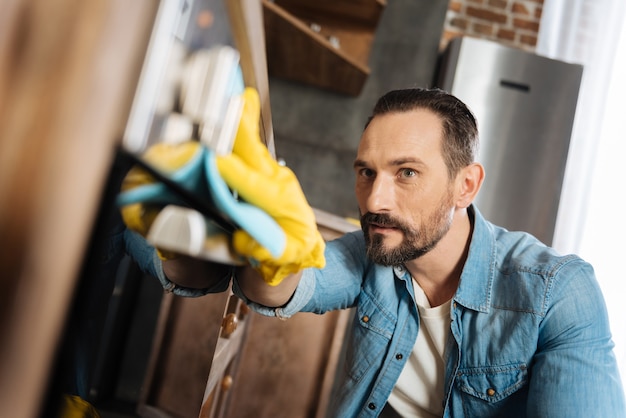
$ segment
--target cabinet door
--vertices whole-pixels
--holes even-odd
[[[225,314],[225,307],[231,299],[229,294],[225,292],[197,298],[183,298],[167,294],[162,302],[150,360],[137,412],[143,417],[194,417],[199,415],[209,374],[213,367],[221,367],[214,363],[218,349],[220,332]],[[245,327],[238,329],[240,336]]]

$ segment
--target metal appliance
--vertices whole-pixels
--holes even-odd
[[[549,246],[552,242],[570,139],[583,69],[581,65],[566,63],[486,40],[467,37],[459,37],[451,41],[442,57],[438,86],[456,96],[468,105],[477,118],[480,138],[480,149],[478,160],[485,166],[486,178],[475,205],[487,219],[510,230],[523,230],[531,233]]]

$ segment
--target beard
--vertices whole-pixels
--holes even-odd
[[[452,193],[449,189],[437,208],[418,230],[413,228],[400,219],[385,213],[366,213],[361,216],[361,225],[365,239],[367,256],[375,263],[387,266],[394,266],[401,265],[408,261],[418,258],[426,254],[434,248],[450,229],[452,221],[451,211],[452,205]],[[398,229],[404,235],[401,243],[391,248],[385,247],[385,236],[377,233],[370,234],[368,226],[373,223],[379,225]]]

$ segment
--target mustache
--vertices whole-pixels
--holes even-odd
[[[363,229],[367,228],[370,224],[374,224],[379,225],[385,227],[390,227],[399,229],[403,232],[407,232],[408,228],[404,225],[402,221],[388,214],[380,213],[374,213],[368,212],[360,216],[360,220]]]

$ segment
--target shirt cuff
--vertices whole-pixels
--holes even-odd
[[[315,274],[313,269],[306,269],[303,272],[299,283],[294,293],[289,301],[284,305],[280,307],[268,307],[257,303],[251,300],[244,294],[239,285],[236,275],[234,276],[232,289],[234,294],[244,301],[252,310],[262,315],[270,317],[276,317],[284,320],[289,318],[301,310],[308,302],[314,294],[315,286]]]
[[[219,293],[227,290],[232,274],[232,270],[214,285],[210,287],[200,289],[181,286],[171,281],[165,274],[163,270],[162,261],[159,257],[156,249],[153,254],[153,266],[157,278],[166,292],[172,293],[177,296],[186,297],[198,297],[213,293]]]

